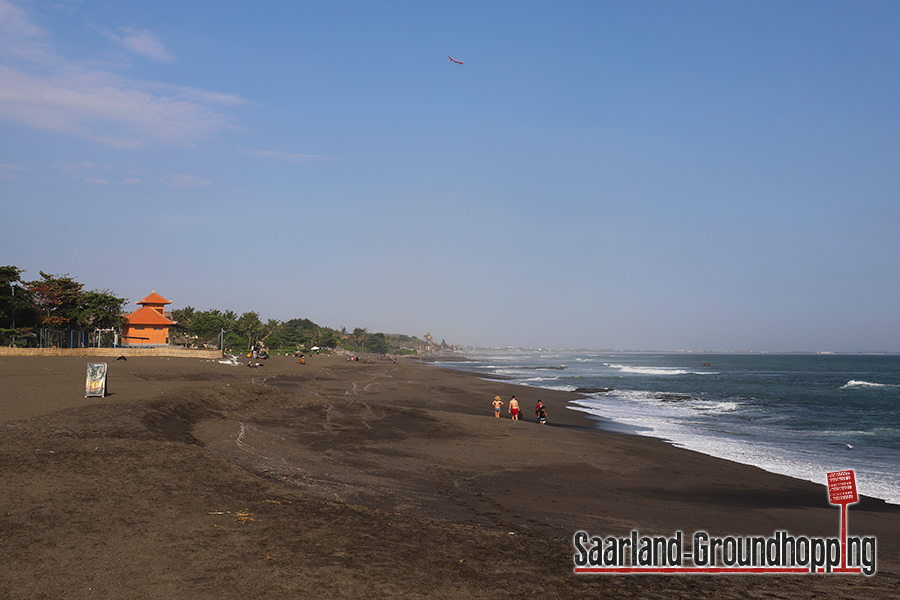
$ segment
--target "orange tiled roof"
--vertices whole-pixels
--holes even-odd
[[[154,291],[150,295],[135,303],[140,305],[155,304],[171,304],[171,302],[158,294]]]
[[[175,322],[167,318],[149,306],[144,306],[127,316],[126,319],[129,325],[173,325]]]

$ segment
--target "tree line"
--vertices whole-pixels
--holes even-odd
[[[386,354],[413,354],[429,345],[413,336],[369,332],[367,328],[356,328],[351,331],[344,327],[337,329],[319,325],[306,318],[281,321],[270,319],[263,321],[257,312],[246,312],[240,315],[230,310],[199,310],[188,306],[171,312],[171,318],[176,324],[169,336],[174,342],[192,346],[216,346],[223,340],[225,350],[242,351],[259,342],[272,349],[343,348],[352,351]],[[13,266],[0,267],[0,337],[5,345],[10,339],[21,343],[37,329],[72,330],[121,329],[125,322],[124,308],[128,301],[107,290],[84,290],[84,286],[69,275],[51,275],[40,271],[40,278],[29,282],[22,279],[23,270]]]
[[[38,328],[60,330],[119,329],[124,323],[123,308],[128,300],[117,296],[108,290],[85,290],[84,285],[68,275],[51,275],[40,271],[40,278],[32,281],[24,281],[21,276],[24,271],[14,266],[2,266],[0,270],[0,336],[5,338],[26,336]]]
[[[258,342],[271,349],[294,349],[301,350],[342,348],[352,351],[382,354],[413,354],[427,347],[424,342],[413,336],[369,332],[367,328],[356,328],[351,331],[344,327],[338,329],[319,325],[307,318],[298,318],[282,321],[271,319],[263,321],[257,312],[246,312],[239,315],[233,311],[213,309],[202,311],[189,306],[171,311],[171,318],[183,328],[181,337],[176,334],[176,341],[201,346],[215,345],[220,335],[224,334],[224,348],[231,350],[243,351]]]

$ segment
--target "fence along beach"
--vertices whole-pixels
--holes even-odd
[[[250,598],[277,595],[300,597],[559,597],[609,595],[616,597],[810,598],[820,596],[879,598],[896,596],[900,508],[869,497],[849,509],[850,532],[878,536],[878,573],[873,577],[575,576],[572,537],[579,528],[597,535],[622,536],[634,529],[658,535],[705,530],[714,535],[772,535],[777,529],[813,536],[836,536],[840,512],[828,500],[823,486],[677,448],[658,440],[596,429],[594,417],[566,408],[578,396],[567,391],[534,389],[407,360],[351,363],[340,357],[311,357],[304,366],[292,357],[274,357],[255,369],[193,358],[139,357],[109,363],[108,396],[84,399],[85,357],[0,357],[0,425],[0,477],[5,487],[0,499],[0,590],[5,596]],[[495,395],[519,398],[524,420],[494,419],[491,402]],[[550,425],[538,427],[529,409],[539,397],[548,408]]]

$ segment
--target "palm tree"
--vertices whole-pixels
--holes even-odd
[[[196,316],[196,310],[191,306],[189,305],[184,308],[171,311],[171,317],[173,321],[186,328],[189,328],[191,323]]]
[[[259,314],[255,312],[245,312],[237,320],[235,324],[238,333],[242,336],[247,338],[249,343],[251,344],[258,340],[263,329],[263,325],[259,317]]]
[[[353,330],[354,345],[359,348],[364,348],[368,339],[369,334],[367,328],[360,328],[358,327]]]
[[[281,329],[282,323],[275,319],[269,319],[268,321],[262,328],[265,334],[261,341],[266,342],[264,341],[273,334],[277,332]]]

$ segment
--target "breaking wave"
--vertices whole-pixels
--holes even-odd
[[[612,369],[617,369],[620,373],[664,376],[683,375],[687,375],[691,374],[698,375],[703,375],[714,374],[713,372],[705,371],[695,371],[663,367],[646,367],[625,365],[608,363],[603,364]]]
[[[900,386],[889,384],[874,383],[870,382],[854,380],[849,381],[839,389],[867,388],[891,388],[900,387]]]

